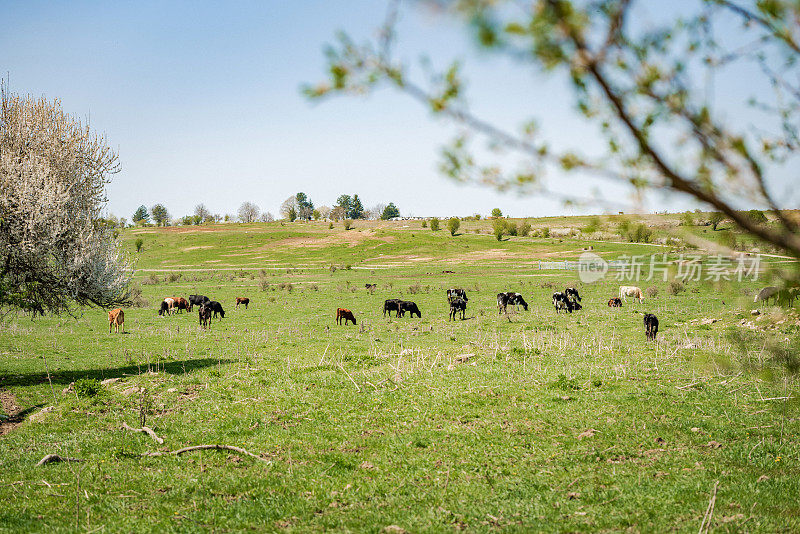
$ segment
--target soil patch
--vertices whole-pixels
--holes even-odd
[[[3,413],[9,417],[0,418],[0,437],[12,431],[25,420],[21,414],[22,410],[17,401],[15,396],[9,392],[4,390],[0,390],[0,405],[2,405]]]

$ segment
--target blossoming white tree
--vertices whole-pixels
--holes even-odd
[[[108,147],[105,138],[94,133],[76,119],[64,113],[59,102],[15,95],[2,86],[0,109],[0,310],[20,309],[37,313],[58,313],[75,310],[75,306],[95,305],[105,308],[129,303],[129,287],[132,271],[106,225],[99,223],[101,210],[106,201],[105,188],[110,176],[118,171],[118,156]]]

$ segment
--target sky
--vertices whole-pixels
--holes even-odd
[[[380,0],[270,0],[259,2],[114,2],[7,0],[0,5],[0,71],[13,92],[60,99],[65,110],[90,123],[118,153],[122,169],[109,185],[107,211],[128,220],[139,205],[164,204],[175,218],[192,212],[195,205],[203,202],[213,213],[234,214],[245,200],[277,215],[281,202],[301,190],[318,205],[332,206],[340,194],[358,194],[366,207],[394,202],[405,216],[487,215],[495,207],[512,216],[570,215],[578,212],[553,199],[499,193],[486,187],[458,185],[438,173],[439,150],[458,130],[405,95],[386,87],[366,97],[338,97],[311,103],[300,92],[301,85],[325,80],[324,46],[333,42],[336,31],[344,30],[358,41],[373,38],[385,15],[386,3]],[[555,146],[575,141],[588,150],[599,147],[599,135],[572,112],[572,95],[565,83],[477,51],[462,27],[418,8],[405,8],[400,17],[398,55],[411,64],[426,54],[439,69],[458,58],[464,63],[472,112],[513,130],[535,115]],[[645,209],[685,209],[690,203],[652,196]],[[573,179],[563,182],[551,181],[557,191],[589,194],[587,182]],[[624,201],[628,192],[617,185],[603,184],[606,195]],[[596,206],[587,212],[602,213]]]

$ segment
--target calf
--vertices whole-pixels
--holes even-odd
[[[350,310],[342,308],[337,308],[336,315],[336,321],[337,325],[342,324],[343,319],[345,327],[348,323],[348,321],[352,321],[354,325],[357,324],[354,315]]]
[[[421,319],[421,313],[416,303],[409,301],[400,301],[399,306],[398,312],[400,317],[404,316],[405,312],[410,312],[412,319],[415,314]]]
[[[212,311],[210,307],[204,304],[201,304],[198,312],[199,322],[202,328],[210,328],[211,325]]]
[[[110,334],[113,326],[116,333],[120,333],[120,327],[122,327],[122,331],[124,334],[124,313],[122,309],[118,308],[108,312],[109,324],[109,332]]]
[[[396,317],[399,316],[399,305],[401,301],[400,299],[387,299],[384,303],[383,314],[385,318],[388,311],[390,318],[392,310],[396,313]]]
[[[569,305],[570,299],[567,298],[565,294],[560,292],[557,292],[552,295],[553,304],[557,313],[563,310],[569,311],[571,314],[572,310]]]
[[[768,303],[770,298],[774,298],[776,303],[777,303],[779,296],[780,291],[778,287],[772,286],[767,286],[760,290],[756,295],[754,299],[754,304],[762,301]]]
[[[455,297],[450,300],[450,309],[449,316],[450,320],[455,320],[456,315],[460,312],[461,314],[461,319],[464,320],[467,303],[465,299],[459,297]]]
[[[644,301],[644,294],[640,288],[635,286],[621,286],[619,290],[619,298],[621,298],[627,302],[627,297],[632,297],[636,299],[641,303],[645,302]]]
[[[659,323],[657,317],[653,314],[648,313],[644,315],[643,320],[647,339],[655,342],[658,331]]]
[[[216,301],[211,301],[205,305],[210,308],[212,312],[214,317],[216,317],[218,313],[222,319],[223,317],[224,319],[225,313],[220,303]]]
[[[608,305],[610,307],[622,307],[622,301],[619,297],[615,297],[610,299],[609,298]]]
[[[238,309],[240,304],[242,304],[246,307],[244,308],[247,309],[249,304],[249,298],[243,297],[245,298],[240,297],[236,297],[236,308]]]

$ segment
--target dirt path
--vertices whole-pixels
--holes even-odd
[[[0,421],[0,437],[12,431],[24,421],[23,417],[18,414],[22,411],[22,409],[17,402],[16,397],[8,391],[0,390],[0,403],[3,413],[8,415],[8,418],[3,417]]]

